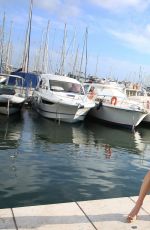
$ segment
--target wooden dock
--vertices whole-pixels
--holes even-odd
[[[150,230],[150,196],[147,196],[141,209],[139,215],[138,219],[132,223],[126,223],[126,217],[127,215],[133,207],[137,197],[128,197],[108,199],[76,202],[56,204],[45,205],[24,207],[4,209],[0,209],[0,229],[23,230],[28,230],[32,229],[39,230],[99,230],[127,230],[131,229],[146,230]]]

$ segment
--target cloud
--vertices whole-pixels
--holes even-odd
[[[69,17],[76,17],[80,15],[81,10],[79,6],[77,6],[81,4],[80,3],[79,1],[73,2],[75,1],[71,1],[65,0],[66,1],[58,0],[40,0],[34,0],[34,6],[38,7],[38,8],[46,10],[50,12],[54,15],[60,18],[65,20]]]
[[[134,8],[138,10],[145,10],[150,4],[150,0],[89,0],[91,3],[100,7],[110,10],[117,10],[129,8]]]
[[[131,48],[129,49],[133,49],[142,53],[145,53],[150,54],[150,25],[147,25],[144,29],[144,30],[139,33],[139,31],[133,32],[122,32],[113,30],[109,30],[109,34],[110,33],[115,37],[120,40],[123,44],[129,47]]]
[[[60,7],[61,5],[61,1],[59,0],[54,0],[56,1],[50,0],[41,0],[43,1],[39,0],[34,0],[34,6],[44,9],[45,9],[49,11],[54,11]]]

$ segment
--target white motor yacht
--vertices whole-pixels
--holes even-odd
[[[121,87],[115,83],[111,84],[111,82],[107,82],[109,83],[85,83],[84,86],[86,91],[89,92],[91,87],[94,88],[95,93],[96,95],[95,100],[97,104],[97,107],[93,108],[89,113],[91,116],[110,123],[123,126],[130,128],[133,128],[140,124],[141,121],[146,117],[148,113],[146,109],[139,103],[138,102],[129,100]]]
[[[33,93],[33,97],[32,102],[33,108],[35,108],[38,113],[45,117],[62,121],[70,123],[74,123],[79,121],[83,121],[85,117],[89,110],[95,106],[95,102],[91,99],[88,98],[84,91],[84,89],[80,82],[77,80],[69,77],[52,74],[41,74],[39,83],[37,87]]]
[[[143,120],[143,122],[150,123],[150,95],[149,97],[145,89],[141,87],[128,87],[130,88],[126,88],[125,91],[129,99],[132,100],[136,101],[141,104],[142,104],[143,107],[148,110],[148,114]]]
[[[25,101],[25,96],[23,90],[23,83],[24,79],[21,77],[16,75],[2,74],[1,73],[1,77],[2,75],[7,78],[6,79],[4,84],[0,84],[0,112],[1,114],[10,115],[15,113],[19,111],[22,107]]]

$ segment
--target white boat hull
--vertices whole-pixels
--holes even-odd
[[[5,84],[0,86],[0,113],[8,116],[17,112],[21,109],[26,99],[24,93],[23,95],[24,86],[23,88],[24,79],[21,77],[17,75],[5,74],[1,74],[0,78],[1,77],[5,77],[6,79],[6,80]]]
[[[134,100],[142,104],[144,107],[148,112],[147,116],[145,116],[145,119],[144,117],[143,122],[149,123],[150,121],[150,97],[148,96],[130,96],[129,99]]]
[[[22,107],[24,103],[25,99],[25,98],[20,97],[13,95],[0,95],[0,113],[6,115],[10,115],[18,112]]]
[[[25,100],[25,98],[19,96],[13,95],[0,95],[0,103],[5,103],[6,102],[7,103],[9,101],[11,103],[19,104],[24,102]]]
[[[143,122],[150,123],[150,112],[143,120]]]
[[[129,110],[121,108],[119,108],[109,105],[111,106],[109,106],[104,105],[100,107],[100,109],[95,108],[91,109],[91,110],[89,113],[91,116],[104,121],[107,122],[113,123],[117,125],[125,126],[131,128],[136,127],[144,118],[147,114],[140,111]]]
[[[35,102],[37,103],[33,103],[33,106],[39,114],[43,115],[42,116],[47,118],[54,119],[65,122],[71,123],[75,123],[81,121],[82,121],[86,118],[85,117],[90,109],[89,107],[85,108],[86,107],[80,107],[76,105],[68,105],[57,103],[48,102],[48,104],[47,104],[40,102],[41,103]]]

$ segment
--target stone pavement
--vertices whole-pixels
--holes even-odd
[[[25,207],[5,209],[0,209],[0,230],[4,229],[15,230],[28,230],[32,229],[39,230],[96,230],[94,229],[101,230],[127,230],[131,229],[146,230],[150,230],[150,196],[146,196],[143,206],[140,211],[138,219],[132,223],[126,223],[126,217],[127,215],[133,207],[137,197],[128,197],[108,199],[77,202],[66,203],[45,205]]]

